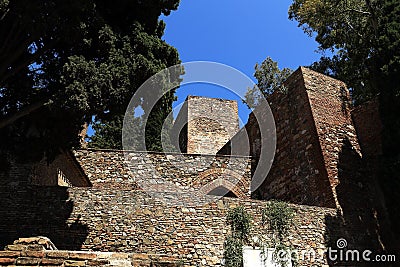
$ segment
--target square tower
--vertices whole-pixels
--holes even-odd
[[[215,154],[239,131],[238,108],[237,101],[196,96],[188,96],[181,109],[174,124],[172,137],[175,144],[179,143],[179,148],[182,153],[204,154]]]

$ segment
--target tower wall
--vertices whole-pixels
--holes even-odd
[[[179,137],[179,144],[181,152],[193,154],[215,154],[239,131],[238,110],[238,106],[236,101],[195,96],[188,96],[177,118],[174,128],[180,132]]]

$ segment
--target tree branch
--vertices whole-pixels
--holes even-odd
[[[7,9],[0,18],[0,21],[2,21],[7,14],[10,10],[11,9]]]
[[[10,116],[7,118],[0,121],[0,129],[12,123],[20,118],[25,116],[34,111],[42,107],[50,104],[54,102],[51,100],[43,100],[38,102],[37,102],[26,107],[22,109],[15,114]]]
[[[349,8],[351,9],[347,9],[343,12],[354,12],[359,13],[365,15],[369,15],[367,16],[371,15],[371,12],[360,10]]]
[[[36,51],[36,53],[32,54],[32,56],[27,58],[26,60],[20,63],[12,69],[13,70],[9,72],[2,77],[0,81],[0,85],[4,83],[7,79],[14,75],[23,68],[28,66],[33,63],[37,59],[45,53],[45,52],[54,47],[58,40],[54,40],[49,44],[42,48]]]
[[[371,16],[372,24],[373,29],[374,27],[374,32],[377,37],[378,33],[378,23],[376,14],[373,8],[370,0],[365,0],[367,6],[370,12]]]
[[[358,32],[350,23],[347,19],[345,21],[349,28],[355,32],[360,38],[363,38],[363,35]]]
[[[0,57],[0,84],[2,84],[6,79],[2,76],[5,75],[10,66],[11,67],[14,62],[26,51],[29,45],[33,40],[31,37],[23,42],[20,42],[18,46],[14,48],[13,52],[11,53],[5,53],[4,55],[2,50],[2,54],[5,56]]]

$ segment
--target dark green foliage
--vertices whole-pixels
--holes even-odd
[[[224,252],[225,266],[230,267],[238,267],[243,266],[243,246],[248,240],[251,228],[251,224],[252,218],[245,210],[243,206],[238,206],[229,210],[227,216],[227,222],[231,227],[231,235],[229,235],[225,241],[224,246]]]
[[[287,240],[289,230],[292,225],[292,221],[294,216],[294,210],[285,202],[281,201],[271,200],[266,207],[262,212],[262,221],[263,225],[267,225],[268,228],[272,234],[271,242],[269,243],[263,244],[263,247],[270,247],[274,248],[273,258],[276,263],[283,267],[287,266],[287,259],[291,258],[294,255],[290,255],[290,248],[285,243]],[[292,259],[293,264],[296,259]],[[262,236],[260,239],[263,240]]]
[[[242,250],[243,243],[241,240],[236,238],[232,236],[228,236],[224,244],[224,252],[225,266],[230,267],[239,267],[243,266],[243,248]]]
[[[123,117],[118,115],[114,117],[108,122],[104,124],[100,121],[93,123],[92,127],[96,134],[90,138],[90,142],[88,143],[89,147],[94,148],[100,148],[111,147],[117,149],[122,149],[122,145],[121,132],[123,121]]]
[[[237,206],[229,211],[227,215],[227,222],[231,227],[231,229],[232,235],[237,236],[240,240],[245,241],[248,239],[250,233],[251,225],[251,221],[252,219],[250,215],[245,211],[243,206]]]
[[[145,138],[146,146],[146,150],[153,151],[170,151],[172,146],[169,137],[169,132],[172,128],[173,122],[173,116],[167,117],[172,110],[172,102],[175,100],[174,91],[171,91],[166,94],[166,97],[162,98],[158,101],[153,109],[150,114],[149,119],[146,124],[146,133]],[[164,144],[165,148],[163,148],[161,140],[164,140]],[[163,134],[164,139],[160,138]]]
[[[373,59],[376,53],[376,25],[380,9],[378,5],[378,1],[353,0],[349,1],[340,1],[330,0],[326,1],[318,0],[294,0],[289,10],[289,17],[298,21],[300,26],[310,36],[314,35],[316,40],[319,44],[321,50],[331,50],[337,55],[331,58],[327,57],[323,57],[319,62],[314,64],[313,68],[321,72],[332,75],[339,79],[344,80],[353,90],[353,97],[356,103],[361,103],[376,95],[377,91],[375,78],[371,74],[375,67],[373,63]]]
[[[167,15],[178,6],[179,0],[160,0],[138,1],[124,0],[117,3],[93,0],[85,1],[74,0],[70,1],[28,1],[24,0],[14,1],[0,0],[0,122],[38,103],[52,100],[52,104],[36,108],[29,114],[0,129],[0,137],[8,142],[2,142],[0,150],[9,151],[21,155],[35,154],[39,159],[44,153],[55,154],[61,147],[66,149],[79,146],[78,134],[83,124],[91,121],[95,117],[95,127],[100,135],[93,138],[97,141],[93,146],[110,147],[121,147],[116,135],[122,136],[116,129],[122,125],[119,116],[123,114],[132,95],[145,80],[162,69],[180,63],[177,51],[161,40],[165,24],[157,19],[163,13]],[[173,94],[165,97],[165,102],[169,104],[173,102]],[[156,129],[150,134],[157,135],[160,130]],[[150,96],[160,92],[149,92]]]
[[[262,221],[268,225],[270,230],[277,235],[277,237],[281,240],[286,237],[290,228],[292,220],[294,215],[294,211],[286,202],[273,200],[268,203],[266,208],[262,212]]]

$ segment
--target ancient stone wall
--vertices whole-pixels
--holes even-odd
[[[263,228],[261,211],[268,203],[261,201],[240,200],[233,198],[224,198],[201,207],[168,206],[150,197],[144,192],[132,190],[43,187],[31,187],[10,196],[2,196],[2,202],[6,197],[9,201],[0,207],[2,216],[8,218],[0,220],[0,239],[5,246],[19,237],[44,236],[50,238],[58,249],[77,250],[85,250],[166,255],[180,259],[188,266],[221,266],[225,239],[230,230],[225,218],[229,208],[242,204],[253,217],[252,240],[260,234]],[[325,248],[325,241],[329,238],[344,237],[353,246],[352,240],[356,233],[351,231],[346,234],[336,234],[340,229],[340,220],[333,220],[337,212],[333,209],[290,205],[295,209],[296,215],[290,231],[290,244],[299,249],[313,249],[322,253]],[[304,266],[311,266],[311,262],[303,262]],[[323,257],[317,261],[321,264],[325,261]]]
[[[112,150],[78,150],[74,152],[77,160],[84,170],[93,185],[94,188],[115,189],[144,189],[140,187],[146,186],[152,181],[157,181],[157,191],[170,191],[168,184],[172,186],[172,190],[183,190],[196,189],[206,194],[220,185],[231,191],[238,197],[247,199],[250,195],[249,190],[251,178],[251,158],[247,157],[237,157],[190,154],[171,154],[144,152],[127,152]],[[166,186],[163,189],[159,188],[163,181]]]
[[[340,81],[302,67],[303,78],[313,116],[326,171],[332,188],[336,195],[335,189],[339,182],[340,170],[342,164],[349,164],[349,162],[342,162],[341,156],[346,149],[353,154],[354,161],[350,162],[356,170],[359,165],[356,163],[361,156],[360,149],[355,129],[351,118],[350,109],[350,100],[349,93],[345,84]]]
[[[354,122],[361,148],[362,154],[367,157],[373,157],[378,156],[382,154],[382,144],[381,137],[382,125],[379,112],[379,103],[377,98],[361,105],[352,110],[351,114]]]
[[[57,266],[61,267],[74,266],[109,266],[132,267],[175,267],[182,266],[177,258],[171,257],[164,255],[125,253],[100,252],[78,251],[73,251],[59,250],[53,247],[52,241],[45,237],[31,237],[27,238],[20,238],[14,241],[13,244],[7,245],[4,251],[0,251],[0,266]]]
[[[361,155],[356,133],[350,114],[350,103],[349,94],[345,83],[305,68],[301,67],[290,76],[284,84],[288,91],[282,92],[278,91],[269,96],[268,100],[274,117],[276,129],[276,146],[275,157],[270,171],[255,196],[264,199],[276,198],[296,203],[332,207],[339,207],[336,189],[339,183],[339,178],[347,175],[346,179],[353,179],[358,182]],[[249,120],[245,127],[245,131],[241,130],[219,153],[226,154],[230,152],[230,147],[249,147],[250,155],[259,160],[258,164],[266,165],[265,158],[260,157],[261,150],[263,150],[259,124],[265,124],[268,117],[262,116],[263,112],[257,109],[249,116]],[[261,114],[256,118],[254,112]],[[354,170],[349,171],[352,165]]]
[[[64,186],[79,186],[86,187],[91,186],[91,184],[80,166],[71,152],[65,152],[56,156],[56,158],[50,162],[44,159],[38,163],[33,165],[31,173],[31,183],[36,185],[57,186],[57,185]]]
[[[309,71],[303,67],[292,74],[285,84],[287,92],[277,91],[268,98],[275,122],[276,132],[276,149],[272,166],[266,178],[258,177],[265,181],[254,193],[254,197],[265,199],[280,199],[295,203],[331,207],[336,207],[334,195],[330,185],[320,145],[312,111],[310,106],[309,97],[305,87],[303,71]],[[246,132],[242,131],[231,140],[231,146],[246,147],[246,143],[250,150],[250,155],[259,161],[253,165],[253,172],[258,165],[266,165],[268,159],[259,156],[263,149],[262,144],[267,140],[261,140],[260,129],[260,124],[266,124],[267,117],[262,110],[255,110],[257,117],[252,112],[245,127]],[[228,152],[230,147],[226,147],[219,152],[224,154]],[[271,138],[270,134],[263,138]],[[255,175],[266,175],[263,173]]]
[[[177,118],[174,129],[183,129],[184,131],[183,136],[180,137],[181,148],[187,149],[181,152],[191,153],[214,154],[222,147],[236,134],[239,129],[238,112],[238,107],[236,101],[212,98],[193,96],[188,96]],[[186,145],[182,145],[182,143],[186,143]]]
[[[344,220],[353,228],[361,231],[370,233],[370,237],[357,241],[365,244],[369,242],[376,244],[386,239],[386,244],[390,244],[390,234],[384,233],[386,228],[378,225],[387,225],[387,217],[379,188],[375,178],[376,166],[367,155],[372,151],[379,151],[378,147],[370,144],[365,156],[361,155],[355,128],[350,115],[349,98],[348,91],[342,82],[304,68],[300,68],[292,74],[285,84],[288,92],[276,92],[268,98],[275,119],[277,140],[275,157],[270,171],[264,182],[253,195],[258,198],[265,199],[281,199],[294,203],[333,207],[338,207],[342,214]],[[379,121],[373,107],[367,108],[370,112],[362,112],[365,108],[357,109],[353,116],[356,122],[358,136],[365,140],[377,141],[376,134],[379,130]],[[265,165],[265,159],[258,157],[263,150],[258,123],[264,123],[265,117],[259,116],[260,122],[251,113],[246,129],[249,139],[251,155],[259,160],[258,164]],[[244,135],[242,131],[230,141],[242,144]],[[377,119],[377,124],[371,125],[365,122],[367,116]],[[253,146],[259,143],[259,147]]]

